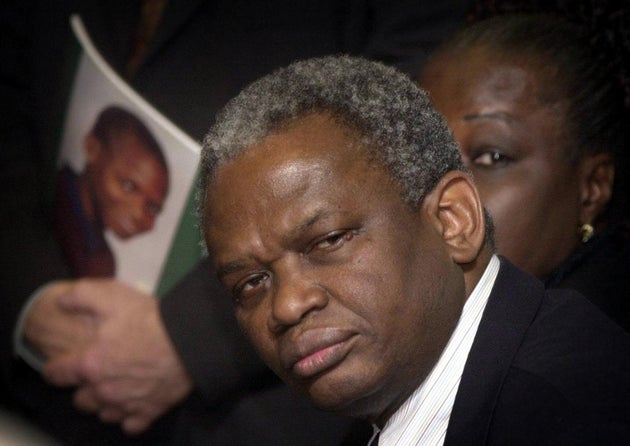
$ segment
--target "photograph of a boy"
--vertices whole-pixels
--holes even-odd
[[[109,230],[120,239],[125,240],[152,229],[167,197],[169,186],[169,176],[167,162],[158,142],[141,120],[132,113],[118,106],[108,106],[100,112],[94,124],[83,140],[83,149],[85,153],[85,165],[79,173],[68,164],[63,164],[59,172],[55,197],[54,231],[72,273],[78,277],[110,277],[115,275],[115,259],[104,233]]]

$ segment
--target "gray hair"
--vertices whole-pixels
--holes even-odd
[[[424,198],[449,170],[465,170],[456,144],[442,116],[432,107],[426,94],[410,78],[393,68],[377,62],[349,56],[328,56],[293,63],[270,74],[249,85],[219,112],[216,122],[204,139],[201,157],[201,173],[198,197],[199,213],[203,223],[206,190],[216,170],[223,164],[237,157],[249,148],[296,119],[318,112],[327,113],[358,135],[360,146],[365,149],[366,156],[380,163],[389,170],[393,179],[401,186],[403,202],[417,209]]]

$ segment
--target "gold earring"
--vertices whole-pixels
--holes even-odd
[[[580,235],[582,243],[587,243],[592,237],[594,232],[594,228],[591,224],[587,223],[583,223],[578,229],[578,234]]]

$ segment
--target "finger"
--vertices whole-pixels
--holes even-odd
[[[63,387],[79,385],[84,381],[80,368],[81,354],[80,352],[72,352],[70,353],[54,357],[46,362],[42,370],[42,374],[45,380],[54,385]]]
[[[129,410],[128,406],[139,400],[141,401],[146,395],[146,393],[137,391],[138,385],[133,383],[129,383],[126,379],[105,379],[95,384],[91,387],[94,394],[103,404],[123,407]]]
[[[108,423],[118,423],[122,422],[125,418],[126,413],[119,408],[112,406],[106,406],[98,412],[99,417],[103,422]]]
[[[99,357],[91,350],[80,349],[51,359],[44,365],[42,372],[45,379],[51,383],[58,386],[70,386],[98,382],[101,377],[101,370]]]
[[[94,413],[98,412],[102,409],[101,404],[91,387],[86,386],[78,389],[74,394],[73,401],[76,408],[84,412],[90,413]]]
[[[60,295],[57,302],[60,307],[67,311],[77,313],[83,313],[90,316],[98,316],[105,313],[107,308],[107,299],[105,298],[108,292],[109,286],[108,282],[103,280],[96,280],[84,279],[75,282],[73,286]]]
[[[147,430],[152,423],[156,417],[147,416],[146,412],[141,414],[133,414],[126,417],[123,421],[121,426],[124,432],[129,435],[137,435]]]

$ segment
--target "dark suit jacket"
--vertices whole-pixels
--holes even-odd
[[[579,291],[628,332],[630,332],[630,222],[625,224],[611,225],[602,233],[598,235],[585,244],[545,279],[545,286],[555,288],[570,288]]]
[[[278,385],[239,337],[228,301],[224,299],[209,267],[203,262],[161,301],[161,311],[168,331],[197,388],[185,406],[158,423],[154,434],[132,441],[122,436],[116,427],[107,429],[93,417],[80,415],[70,406],[71,391],[55,389],[43,383],[37,374],[12,357],[11,332],[22,303],[40,284],[69,275],[50,230],[50,203],[60,125],[72,70],[64,64],[69,39],[68,14],[79,11],[93,40],[110,64],[121,73],[129,54],[129,42],[138,18],[137,1],[95,0],[32,1],[6,0],[0,5],[0,176],[2,212],[0,218],[0,251],[3,261],[0,271],[0,365],[2,373],[2,399],[71,444],[165,443],[176,425],[176,436],[191,433],[191,439],[177,444],[207,444],[214,428],[218,439],[214,444],[251,444],[252,440],[266,440],[268,444],[330,444],[327,430],[315,421],[320,413],[291,411],[301,400],[283,404],[277,403],[291,397],[283,387],[277,400],[269,397]],[[333,53],[363,54],[394,63],[413,63],[412,53],[425,52],[461,22],[470,1],[419,2],[415,0],[299,0],[246,1],[242,0],[173,0],[168,3],[163,20],[131,85],[144,97],[191,136],[200,140],[211,124],[215,112],[244,85],[275,68],[301,58]],[[263,435],[248,435],[242,420],[255,424],[272,412],[274,427]],[[319,430],[309,433],[298,418],[310,419]],[[290,413],[285,417],[279,410],[283,407]],[[279,423],[287,421],[286,433]],[[231,436],[225,431],[239,429]]]
[[[479,445],[630,445],[630,337],[581,295],[572,291],[560,290],[545,291],[541,282],[525,274],[502,258],[501,268],[487,305],[464,370],[447,431],[445,446]]]

